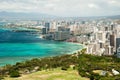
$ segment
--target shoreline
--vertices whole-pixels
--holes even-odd
[[[17,62],[24,62],[28,60],[32,60],[32,59],[37,58],[37,59],[40,59],[40,58],[46,58],[47,57],[63,56],[63,55],[67,55],[68,54],[68,55],[71,55],[80,51],[85,47],[81,44],[80,43],[71,43],[71,42],[66,42],[66,43],[75,44],[75,45],[80,45],[79,49],[78,50],[75,50],[71,52],[67,52],[67,53],[61,53],[61,54],[57,54],[57,55],[48,55],[48,56],[24,56],[23,57],[22,56],[20,57],[19,55],[18,57],[3,57],[3,58],[1,57],[1,59],[0,59],[2,62],[1,62],[0,67],[2,67],[10,64],[10,65],[15,65]],[[11,62],[8,62],[9,59]],[[18,60],[15,62],[15,60]],[[57,52],[60,53],[60,52]],[[4,63],[5,62],[5,63]],[[6,63],[6,64],[5,64]]]
[[[69,43],[79,45],[83,47],[84,48],[82,48],[78,50],[73,51],[73,52],[67,54],[72,54],[77,53],[86,47],[85,45],[77,42],[66,42]]]

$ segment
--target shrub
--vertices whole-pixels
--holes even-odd
[[[20,73],[16,70],[12,70],[11,72],[10,70],[10,77],[20,77]]]
[[[70,67],[67,65],[63,66],[62,66],[61,70],[66,70]]]
[[[78,73],[80,74],[79,75],[83,77],[88,77],[90,75],[86,73],[88,72],[82,71]]]
[[[94,76],[92,74],[90,77],[90,80],[94,80]]]
[[[63,66],[61,69],[61,70],[65,70],[66,72],[67,69],[68,68]]]

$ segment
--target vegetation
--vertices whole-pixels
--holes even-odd
[[[118,80],[120,79],[120,75],[114,75],[112,71],[112,69],[114,69],[118,71],[119,73],[120,71],[120,59],[115,57],[116,56],[100,56],[90,55],[86,54],[86,49],[84,49],[79,52],[71,55],[67,55],[52,57],[43,58],[39,59],[34,59],[23,62],[19,62],[14,65],[7,65],[1,68],[0,71],[1,76],[3,77],[7,75],[10,75],[10,77],[18,77],[23,74],[33,73],[39,71],[44,71],[42,70],[49,71],[53,71],[57,68],[62,68],[60,69],[67,72],[71,67],[74,70],[78,70],[78,72],[80,76],[90,78],[90,80]],[[104,75],[101,75],[102,72],[105,72]],[[14,71],[11,71],[12,70]]]
[[[3,80],[4,79],[3,76],[0,76],[0,80]]]
[[[20,75],[18,71],[16,70],[11,70],[10,73],[10,77],[20,77]]]
[[[120,65],[119,62],[120,64],[120,59],[113,56],[99,56],[84,54],[80,54],[78,55],[79,59],[78,64],[79,64],[78,66],[78,70],[79,74],[83,77],[87,77],[91,79],[89,80],[115,80],[120,79],[120,75],[116,75],[116,76],[112,73],[112,69],[114,69],[120,72],[120,67],[119,69]],[[101,70],[106,72],[106,74],[104,75],[99,75],[102,73],[97,73],[93,72],[96,70]],[[84,49],[83,53],[85,51]]]
[[[88,78],[84,78],[80,76],[79,75],[77,72],[77,70],[73,70],[69,68],[67,71],[61,70],[61,68],[57,68],[53,70],[51,70],[45,71],[47,70],[37,71],[37,72],[25,75],[21,75],[23,76],[17,78],[5,77],[5,80],[90,80]]]
[[[2,76],[10,75],[12,77],[19,77],[19,74],[25,74],[32,73],[37,71],[46,70],[46,71],[55,69],[56,68],[61,67],[61,70],[67,70],[70,66],[71,65],[77,65],[78,61],[77,56],[65,55],[63,56],[50,57],[46,58],[38,59],[34,59],[23,62],[19,62],[14,65],[7,65],[0,69],[0,74],[2,74]],[[11,71],[12,70],[14,71]]]

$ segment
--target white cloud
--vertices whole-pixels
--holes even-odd
[[[99,7],[95,4],[91,4],[93,3],[89,4],[88,5],[89,8],[92,8],[95,9],[93,8],[97,9]]]
[[[0,11],[9,11],[13,12],[11,11],[18,12],[37,12],[50,14],[54,15],[63,16],[96,16],[113,15],[120,14],[120,0],[0,0]]]

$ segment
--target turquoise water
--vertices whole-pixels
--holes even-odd
[[[40,34],[39,34],[36,32],[14,32],[8,29],[0,29],[0,66],[3,66],[7,64],[16,64],[14,63],[19,62],[34,58],[48,57],[52,56],[56,56],[66,54],[73,53],[75,51],[83,48],[83,46],[81,45],[76,44],[72,43],[64,42],[60,42],[45,40],[38,38]]]
[[[3,66],[7,64],[15,64],[17,62],[23,61],[34,58],[45,57],[54,56],[66,54],[72,53],[77,50],[81,49],[84,47],[81,45],[72,43],[64,42],[59,42],[43,40],[39,42],[28,43],[24,42],[25,43],[17,43],[19,42],[13,43],[14,42],[10,43],[0,43],[0,66]]]

